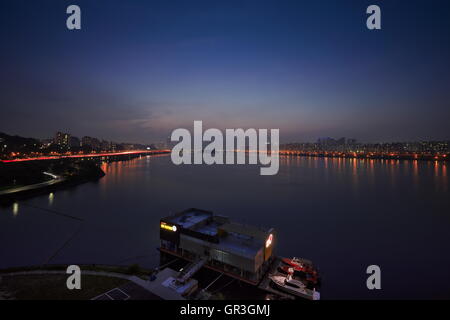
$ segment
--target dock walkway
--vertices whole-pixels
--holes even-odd
[[[186,267],[185,268],[179,275],[177,279],[177,281],[181,283],[185,283],[188,280],[198,271],[204,266],[207,261],[204,257],[193,262]]]

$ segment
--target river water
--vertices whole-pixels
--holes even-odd
[[[450,298],[450,202],[448,164],[431,162],[312,158],[283,156],[280,160],[280,170],[277,176],[260,176],[258,166],[240,165],[207,166],[203,165],[173,166],[169,155],[148,157],[103,165],[106,176],[98,181],[20,202],[11,207],[0,209],[0,268],[47,263],[80,264],[87,263],[128,265],[136,262],[147,268],[158,265],[159,218],[190,207],[204,208],[246,224],[277,228],[277,250],[278,255],[304,257],[313,260],[323,275],[322,299],[407,299]],[[366,267],[373,264],[381,267],[381,290],[369,291],[366,286]],[[62,213],[83,219],[83,223],[57,214]]]

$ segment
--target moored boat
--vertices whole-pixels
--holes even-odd
[[[319,276],[317,272],[309,273],[306,272],[299,268],[287,266],[279,266],[278,271],[284,274],[288,274],[293,271],[292,275],[293,279],[295,279],[302,280],[306,282],[308,287],[312,288],[316,288],[320,286],[320,280]]]
[[[291,273],[285,276],[283,275],[274,275],[270,276],[272,283],[279,289],[283,291],[298,297],[305,298],[311,300],[320,300],[320,293],[314,289],[312,290],[307,288],[305,284],[302,282],[293,278]]]

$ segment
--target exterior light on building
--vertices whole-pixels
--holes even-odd
[[[163,229],[170,231],[175,232],[177,231],[177,227],[174,225],[170,225],[164,222],[161,222],[160,226],[162,230]]]
[[[273,241],[273,234],[270,234],[267,240],[266,239],[266,243],[265,245],[267,249],[272,243]]]

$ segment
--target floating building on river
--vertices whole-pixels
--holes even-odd
[[[164,218],[160,220],[160,251],[193,262],[192,266],[185,273],[180,275],[180,282],[184,278],[188,279],[191,273],[204,266],[242,281],[255,285],[259,283],[270,267],[274,259],[274,248],[276,241],[275,229],[263,229],[252,226],[243,225],[232,221],[227,217],[216,215],[209,211],[192,208]]]

